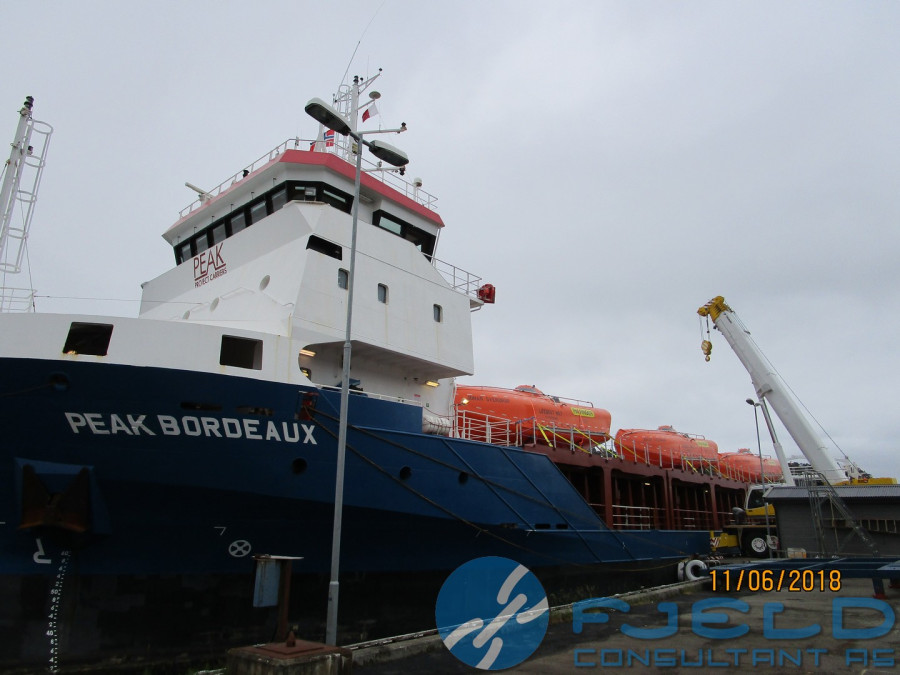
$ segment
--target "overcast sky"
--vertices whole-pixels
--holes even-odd
[[[713,334],[713,361],[703,362],[698,306],[723,294],[794,391],[845,452],[873,474],[900,476],[900,358],[897,353],[900,238],[900,4],[893,2],[587,2],[366,0],[311,3],[304,0],[105,2],[0,2],[7,47],[0,68],[0,138],[12,139],[24,96],[35,96],[35,117],[55,127],[28,250],[39,311],[136,315],[141,283],[171,268],[174,255],[160,236],[193,197],[184,181],[211,188],[290,136],[312,137],[317,129],[302,107],[313,96],[328,99],[346,75],[369,75],[381,68],[381,124],[407,123],[410,131],[397,139],[446,220],[437,255],[497,286],[497,303],[474,314],[476,375],[466,382],[510,387],[532,383],[547,392],[587,400],[612,412],[613,428],[653,428],[665,424],[714,439],[723,451],[757,447],[749,377],[720,335]],[[782,430],[789,454],[797,451]]]

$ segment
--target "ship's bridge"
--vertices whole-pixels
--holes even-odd
[[[177,266],[143,286],[141,317],[193,322],[288,337],[301,371],[315,382],[331,386],[340,383],[341,344],[345,336],[350,259],[355,167],[334,153],[295,148],[307,142],[294,140],[281,146],[199,198],[163,236],[173,247]],[[353,376],[373,390],[407,397],[418,385],[474,371],[470,312],[485,302],[479,295],[482,279],[434,258],[443,221],[434,208],[436,199],[397,175],[375,171],[361,175],[353,306]]]
[[[292,201],[321,202],[351,214],[355,177],[355,166],[345,161],[333,147],[324,152],[298,149],[306,140],[289,139],[208,192],[201,192],[200,197],[181,211],[179,220],[163,236],[174,247],[176,264],[186,261],[265,218]],[[444,223],[436,211],[436,198],[422,189],[419,180],[411,182],[364,159],[368,165],[361,177],[359,218],[411,242],[424,254],[430,257],[435,255],[438,235]]]

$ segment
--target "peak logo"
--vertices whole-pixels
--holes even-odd
[[[226,262],[222,255],[222,250],[223,244],[219,244],[207,250],[199,253],[193,259],[193,268],[195,287],[199,287],[227,273],[227,269]]]
[[[534,652],[543,640],[549,620],[549,611],[546,593],[536,576],[525,567],[514,561],[499,557],[484,557],[467,562],[456,569],[445,581],[438,596],[435,613],[438,630],[445,645],[455,657],[466,664],[482,670],[502,670],[520,664]]]

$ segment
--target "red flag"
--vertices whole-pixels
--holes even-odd
[[[378,111],[373,102],[369,107],[365,109],[362,115],[362,121],[364,122],[371,117],[377,115]]]

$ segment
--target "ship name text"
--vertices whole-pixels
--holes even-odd
[[[249,418],[229,418],[188,416],[115,414],[66,412],[65,417],[73,434],[145,436],[178,436],[258,440],[317,445],[314,435],[315,425],[295,422],[279,422]]]

